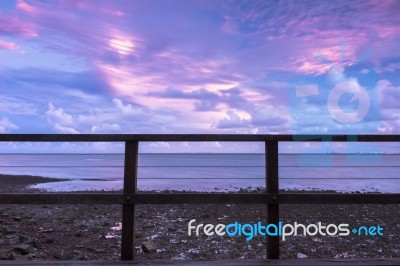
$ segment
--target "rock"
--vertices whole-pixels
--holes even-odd
[[[10,250],[0,250],[0,260],[15,260],[15,254]]]
[[[33,218],[31,219],[29,219],[27,223],[29,225],[37,225],[37,220]]]
[[[80,224],[79,227],[82,231],[83,230],[88,229],[88,225],[84,224]]]
[[[8,239],[8,244],[13,245],[19,244],[19,240],[18,236],[14,235],[10,235],[6,236],[6,239]]]
[[[155,243],[148,241],[144,241],[146,242],[143,242],[141,247],[144,252],[149,252],[156,251],[157,248],[156,247]]]
[[[136,231],[135,234],[135,238],[143,238],[144,235],[142,231]]]
[[[73,224],[74,223],[74,219],[70,218],[68,219],[64,219],[63,223],[64,221],[64,224]]]
[[[95,253],[106,253],[106,251],[102,249],[95,249]]]
[[[79,254],[79,255],[74,256],[74,260],[84,260],[82,261],[90,260],[91,258],[83,254]]]
[[[47,229],[39,228],[39,233],[51,233],[55,230],[51,229]]]
[[[73,250],[73,256],[74,254],[73,260],[90,260],[90,258],[84,254],[79,250]]]
[[[297,258],[300,259],[308,259],[308,256],[302,253],[297,253]]]
[[[99,249],[91,247],[87,247],[87,250],[92,252],[99,253],[104,253],[106,252],[102,249]]]
[[[28,255],[27,254],[27,258],[30,260],[32,260],[37,257],[37,254],[33,253]]]
[[[155,225],[149,224],[145,225],[142,227],[145,229],[150,229],[155,228]]]
[[[65,254],[64,253],[63,249],[62,251],[58,251],[54,252],[53,256],[55,259],[62,260],[70,260],[74,259],[72,257]]]
[[[210,218],[210,215],[206,213],[204,213],[199,216],[202,218]]]
[[[41,248],[41,244],[42,244],[40,240],[34,240],[28,243],[29,244],[34,248],[39,249]]]
[[[74,255],[80,255],[81,253],[81,251],[79,250],[74,250],[72,251]]]
[[[32,239],[26,235],[24,234],[20,234],[18,235],[19,241],[19,243],[22,244],[26,244],[32,241]]]
[[[55,242],[54,241],[54,239],[50,237],[46,237],[42,239],[41,242],[43,243],[47,243],[47,244]]]
[[[14,249],[17,253],[18,252],[23,255],[29,254],[32,250],[32,247],[30,245],[24,244],[20,244],[22,245],[18,245],[14,247]]]
[[[16,232],[16,230],[6,227],[5,227],[1,230],[2,232],[3,233],[7,235],[10,234],[15,234]]]
[[[20,217],[14,217],[14,221],[18,221],[18,222],[22,220],[22,218]]]

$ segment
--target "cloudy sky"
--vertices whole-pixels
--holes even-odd
[[[0,133],[226,133],[301,134],[305,133],[400,134],[400,1],[285,1],[141,0],[0,0]]]

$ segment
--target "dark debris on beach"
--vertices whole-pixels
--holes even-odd
[[[122,207],[117,205],[0,205],[0,260],[95,260],[118,261],[120,255],[121,235],[120,227]],[[196,219],[196,223],[228,224],[236,221],[246,223],[266,222],[266,207],[262,205],[236,205],[230,204],[216,205],[147,205],[138,206],[136,215],[137,219],[135,242],[136,257],[144,260],[165,259],[181,260],[200,259],[260,259],[266,256],[266,241],[264,237],[257,236],[249,242],[244,237],[188,236],[187,231],[188,222],[192,219]],[[350,235],[346,237],[326,236],[293,236],[281,242],[281,258],[297,258],[301,259],[314,258],[337,259],[360,258],[388,258],[400,256],[400,206],[396,205],[282,205],[280,209],[281,221],[285,223],[297,222],[306,224],[321,222],[325,224],[349,223],[350,227],[360,225],[379,225],[384,228],[384,236],[379,237]],[[6,185],[0,187],[0,193],[32,192],[26,185],[42,182],[55,181],[50,179],[44,180],[38,177],[15,178],[0,176],[1,183]]]

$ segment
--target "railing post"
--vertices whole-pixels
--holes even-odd
[[[125,141],[125,152],[124,175],[124,184],[123,189],[124,197],[122,217],[122,235],[121,260],[134,260],[134,236],[135,214],[135,205],[131,197],[127,194],[132,194],[136,193],[137,189],[137,175],[138,153],[138,141]]]
[[[279,192],[278,173],[278,168],[279,164],[278,159],[278,141],[265,141],[266,161],[266,187],[267,193],[275,194]],[[279,259],[279,236],[267,236],[267,259]],[[268,204],[267,209],[267,224],[274,224],[278,225],[279,221],[279,204],[277,203],[275,204]]]

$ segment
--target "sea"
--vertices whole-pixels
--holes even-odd
[[[159,190],[211,191],[222,192],[261,187],[265,189],[266,163],[265,154],[231,153],[227,154],[205,153],[141,153],[138,159],[138,176],[137,185],[139,191]],[[279,154],[279,188],[294,190],[324,190],[397,193],[400,191],[400,176],[398,171],[400,166],[400,154]],[[31,186],[51,192],[84,191],[110,191],[119,190],[123,188],[124,154],[0,154],[0,174],[23,175],[30,175],[64,179],[68,181],[43,183]]]

